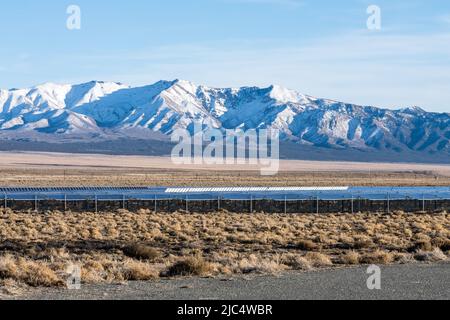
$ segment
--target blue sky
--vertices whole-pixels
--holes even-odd
[[[46,82],[77,83],[92,80],[118,81],[134,85],[150,84],[158,80],[179,78],[211,86],[282,85],[310,95],[366,105],[394,108],[417,105],[431,111],[450,112],[450,2],[446,0],[341,0],[167,0],[91,1],[17,0],[2,3],[0,14],[0,88],[27,87]],[[66,8],[74,3],[82,9],[81,30],[70,31],[66,27]],[[379,32],[366,29],[367,7],[374,4],[381,8],[382,28]]]

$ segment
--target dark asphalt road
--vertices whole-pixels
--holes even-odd
[[[83,286],[81,290],[65,290],[43,289],[34,291],[21,298],[32,299],[136,299],[164,300],[179,299],[185,300],[212,299],[287,300],[300,300],[323,299],[329,300],[350,299],[429,299],[450,300],[450,262],[437,264],[419,264],[388,266],[382,267],[381,282],[382,290],[368,290],[367,285],[367,267],[327,270],[305,273],[288,273],[278,276],[255,276],[246,278],[222,279],[203,279],[199,278],[172,280],[163,280],[155,282],[133,282],[126,285],[105,285]]]

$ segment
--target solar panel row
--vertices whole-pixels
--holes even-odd
[[[0,192],[3,193],[20,192],[18,193],[37,192],[73,192],[75,191],[86,192],[99,191],[97,192],[108,191],[133,191],[140,190],[144,191],[150,189],[147,187],[35,187],[31,188],[15,187],[4,187],[0,188]]]
[[[176,199],[187,200],[202,200],[227,199],[231,200],[268,199],[278,201],[285,200],[289,201],[315,199],[326,200],[336,200],[360,198],[370,200],[399,200],[403,199],[430,200],[442,199],[450,201],[450,187],[324,187],[259,187],[205,188],[162,188],[140,187],[78,187],[76,188],[0,188],[0,198],[3,193],[5,199],[22,201],[29,200],[87,200],[92,199],[105,200],[121,200],[125,199],[148,200],[172,200]]]

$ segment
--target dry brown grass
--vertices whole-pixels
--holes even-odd
[[[61,286],[63,283],[56,273],[49,266],[45,261],[31,261],[22,257],[17,258],[10,255],[5,255],[0,258],[0,279],[13,279],[34,287],[42,286],[46,287],[55,286]]]
[[[350,265],[358,265],[360,262],[360,255],[358,252],[352,251],[350,251],[340,256],[339,264]]]
[[[447,256],[438,248],[436,248],[432,251],[418,251],[414,256],[415,259],[419,261],[429,262],[433,262],[442,261],[447,259]]]
[[[443,251],[450,251],[450,240],[448,239],[437,237],[439,238],[434,238],[432,241],[432,245],[435,247],[439,248]]]
[[[408,250],[412,252],[421,251],[425,251],[429,252],[434,250],[435,247],[433,245],[429,240],[419,240],[414,243],[414,245]]]
[[[282,258],[282,263],[287,266],[289,267],[293,270],[299,270],[308,271],[312,269],[311,263],[304,257],[300,255],[291,253],[289,254],[285,254]]]
[[[346,185],[369,186],[435,186],[450,185],[450,174],[442,175],[436,172],[426,171],[402,170],[402,166],[398,164],[398,170],[366,170],[362,167],[359,171],[343,170],[331,170],[332,163],[323,163],[315,169],[298,171],[294,170],[280,171],[276,176],[261,176],[259,171],[247,171],[231,170],[227,171],[213,170],[150,169],[126,168],[103,168],[99,167],[87,168],[69,168],[62,169],[58,166],[47,168],[40,167],[36,168],[0,168],[0,186],[94,186],[161,186],[165,187],[176,186],[259,186],[327,186]]]
[[[152,247],[141,244],[131,244],[133,245],[126,246],[123,250],[124,254],[132,258],[135,258],[140,260],[155,261],[160,255],[159,251],[155,249]]]
[[[176,262],[172,265],[165,271],[160,274],[165,277],[188,276],[204,276],[212,273],[213,268],[212,265],[199,256],[190,257]]]
[[[300,240],[295,246],[297,249],[305,251],[313,251],[318,249],[318,245],[312,241],[310,240]]]
[[[360,258],[360,262],[364,264],[378,264],[382,265],[392,263],[394,260],[394,255],[390,252],[380,250],[376,250],[376,251],[365,254]]]
[[[450,217],[449,213],[431,214],[411,214],[400,212],[389,214],[290,214],[239,214],[224,212],[205,214],[189,214],[180,212],[155,214],[146,209],[134,214],[127,211],[92,213],[48,212],[44,214],[0,210],[0,286],[14,283],[32,286],[60,286],[66,283],[68,265],[75,264],[81,267],[83,283],[118,282],[133,280],[151,280],[163,275],[172,277],[189,275],[210,276],[255,273],[276,273],[288,270],[299,270],[306,271],[312,268],[327,268],[339,265],[405,263],[413,261],[436,261],[447,258],[450,239]]]
[[[131,260],[129,260],[124,263],[124,280],[131,281],[142,281],[155,279],[159,276],[157,271],[150,265],[142,262]]]
[[[322,253],[316,252],[308,252],[305,256],[306,259],[310,262],[312,266],[317,268],[320,267],[328,267],[333,265],[333,263],[330,258],[330,257]]]

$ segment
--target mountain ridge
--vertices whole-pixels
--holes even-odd
[[[412,107],[393,110],[353,104],[327,99],[317,98],[275,85],[267,87],[213,88],[195,84],[189,81],[176,79],[172,81],[162,80],[148,86],[134,87],[115,82],[93,81],[75,85],[47,83],[32,88],[22,89],[0,90],[0,139],[60,142],[70,140],[77,141],[104,140],[131,137],[135,138],[158,137],[163,140],[176,129],[192,129],[194,123],[201,122],[205,128],[230,129],[242,130],[271,128],[280,130],[282,141],[311,146],[334,149],[347,149],[370,150],[380,152],[387,151],[400,153],[408,151],[450,155],[450,114],[428,112],[418,107]]]

